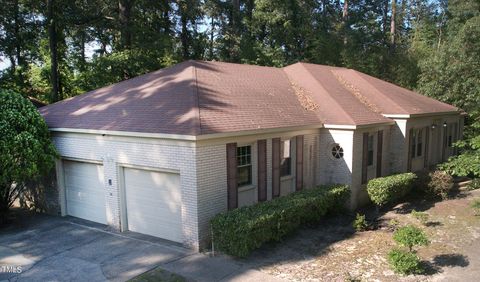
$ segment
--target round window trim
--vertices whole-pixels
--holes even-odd
[[[334,159],[339,159],[343,158],[344,154],[344,149],[338,144],[334,144],[331,150],[331,153]]]

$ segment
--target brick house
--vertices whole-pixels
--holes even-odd
[[[215,62],[188,61],[59,102],[40,109],[52,133],[54,142],[61,156],[57,163],[57,175],[61,213],[109,225],[123,231],[130,230],[174,241],[197,250],[209,242],[209,219],[219,212],[285,195],[294,191],[313,187],[320,184],[339,183],[350,184],[352,192],[351,208],[368,202],[364,184],[371,178],[406,171],[416,171],[438,163],[454,153],[451,144],[462,136],[463,116],[457,108],[350,69],[300,63],[281,68],[264,67]]]

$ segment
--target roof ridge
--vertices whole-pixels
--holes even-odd
[[[308,74],[317,85],[328,95],[339,108],[348,118],[352,124],[356,124],[356,123],[353,117],[346,111],[345,110],[343,106],[337,102],[337,100],[331,95],[329,91],[326,90],[323,86],[312,74],[310,70],[305,67],[304,63],[298,63],[301,67],[305,69]],[[324,123],[324,121],[321,122]],[[287,75],[288,77],[288,72]]]
[[[196,111],[195,109],[195,114],[196,118],[195,119],[195,123],[198,123],[194,126],[198,128],[199,134],[202,134],[202,127],[200,111],[199,94],[198,85],[197,72],[197,68],[195,64],[195,61],[189,60],[191,62],[192,70],[192,79],[194,84],[193,88],[195,103]]]
[[[372,111],[379,114],[382,114],[380,109],[366,97],[367,96],[362,95],[361,91],[354,85],[348,81],[336,70],[332,69],[330,71],[337,80],[343,87],[347,89],[349,93],[350,93],[363,104]],[[347,71],[351,71],[351,69],[347,69]]]
[[[384,99],[388,100],[394,104],[399,108],[405,112],[409,112],[407,110],[392,99],[386,95],[383,94],[377,87],[360,75],[361,74],[365,74],[363,73],[353,69],[348,69],[351,71],[360,79],[372,87],[376,91],[381,94]],[[398,85],[393,84],[393,85],[397,86]],[[387,113],[382,113],[385,114],[389,114]],[[420,93],[419,95],[421,95]]]

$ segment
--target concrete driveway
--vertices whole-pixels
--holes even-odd
[[[107,226],[69,217],[64,218],[39,214],[27,214],[23,212],[18,215],[13,224],[6,228],[0,229],[0,282],[5,281],[125,281],[152,269],[158,267],[184,277],[188,281],[210,282],[215,281],[257,281],[268,282],[281,280],[252,268],[248,263],[237,261],[226,256],[220,256],[212,257],[204,254],[192,252],[174,243],[153,237],[131,232],[120,233],[112,230]]]
[[[132,278],[159,265],[169,263],[193,254],[189,251],[172,243],[164,242],[151,237],[133,233],[120,233],[108,230],[106,226],[93,224],[88,222],[71,218],[62,218],[44,215],[37,215],[19,219],[21,222],[0,231],[0,267],[13,266],[20,266],[22,269],[0,269],[0,280],[21,281],[103,281],[107,280],[122,281]],[[12,272],[20,273],[5,273],[5,271]]]

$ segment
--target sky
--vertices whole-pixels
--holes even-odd
[[[100,46],[96,41],[92,41],[92,42],[86,44],[85,53],[87,60],[91,59],[93,56],[95,52],[95,50],[100,48]],[[0,71],[1,71],[10,67],[10,62],[7,57],[1,56],[0,57]],[[109,51],[112,51],[110,50],[106,49]]]
[[[10,65],[10,63],[5,57],[1,56],[0,57],[0,71],[5,69],[9,67]]]

